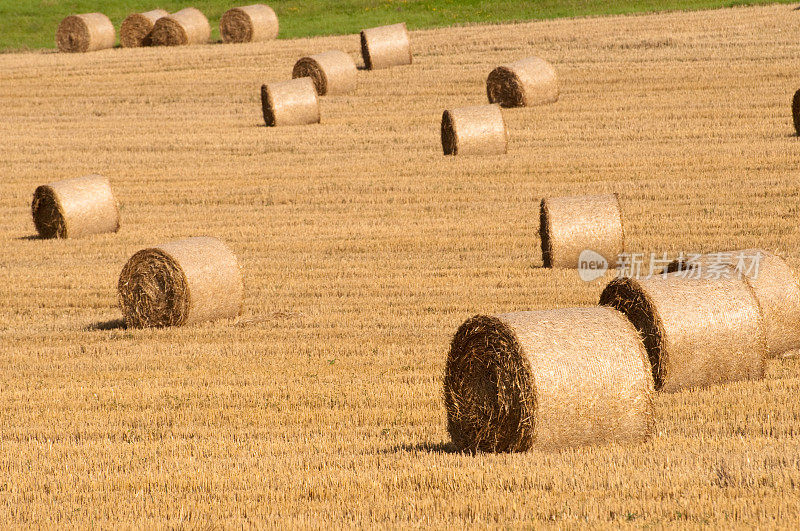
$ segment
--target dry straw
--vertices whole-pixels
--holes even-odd
[[[626,314],[642,336],[651,364],[656,389],[669,392],[727,382],[762,378],[764,371],[766,344],[762,315],[753,291],[747,282],[733,275],[727,278],[687,278],[680,274],[673,273],[644,279],[618,278],[611,282],[601,294],[600,304],[611,306]]]
[[[161,9],[157,9],[152,11],[131,14],[125,18],[121,25],[120,32],[120,42],[123,47],[137,47],[148,46],[150,43],[150,35],[156,21],[161,18],[170,15],[167,11]]]
[[[390,25],[362,30],[360,34],[362,55],[366,69],[372,70],[410,64],[412,63],[412,57],[409,37],[405,23]]]
[[[171,15],[160,18],[155,23],[150,35],[151,44],[169,46],[196,44],[203,44],[209,41],[211,34],[210,24],[204,14],[197,9],[189,7],[181,10]]]
[[[444,155],[490,155],[507,153],[507,136],[506,125],[500,107],[496,105],[483,105],[481,106],[463,107],[444,111],[441,124],[441,139]]]
[[[497,316],[476,316],[466,321],[454,336],[447,360],[444,381],[444,394],[448,417],[448,430],[455,445],[462,450],[507,452],[531,449],[553,450],[565,447],[612,442],[637,442],[646,439],[653,431],[653,384],[646,352],[637,331],[623,315],[610,308],[594,307],[511,313]]]
[[[307,77],[267,84],[262,86],[261,92],[263,116],[267,126],[303,125],[316,123],[320,123],[320,113],[317,93],[313,80]]]
[[[240,313],[243,297],[243,282],[237,259],[230,249],[219,239],[207,237],[196,237],[171,242],[139,251],[132,256],[122,270],[118,284],[119,303],[127,327],[153,327],[176,326],[223,318],[234,318]]]
[[[540,105],[554,102],[558,100],[559,92],[557,77],[554,68],[546,61],[537,57],[529,57],[510,64],[497,67],[489,75],[487,79],[487,94],[490,103],[497,103],[504,107],[518,107]]]
[[[355,90],[357,83],[357,68],[355,62],[347,53],[337,50],[331,50],[314,55],[301,58],[294,66],[292,76],[296,78],[308,77],[312,79],[319,95],[334,94],[344,94]]]
[[[692,270],[688,275],[711,276],[718,274],[719,266],[729,265],[738,273],[744,276],[752,288],[762,311],[768,352],[768,356],[775,357],[787,351],[800,348],[800,285],[794,271],[781,257],[760,249],[747,249],[703,255],[689,260],[675,260],[665,269],[670,272]]]
[[[618,255],[624,251],[624,235],[621,210],[617,194],[559,197],[542,199],[540,207],[540,236],[544,268],[578,268],[580,254],[586,250],[591,250],[605,258],[611,268],[616,266]]]
[[[792,111],[793,121],[795,129],[797,135],[800,135],[800,90],[797,90],[794,95],[792,103]]]
[[[119,211],[108,179],[99,175],[90,175],[82,177],[60,181],[40,186],[35,190],[32,203],[32,216],[37,231],[42,238],[75,238],[96,234],[118,231],[120,224]]]
[[[62,20],[57,29],[56,38],[57,48],[62,52],[86,52],[110,48],[114,47],[116,36],[114,26],[108,17],[101,13],[89,13],[69,16]]]
[[[279,24],[278,19],[273,9],[266,5],[259,4],[233,8],[225,12],[220,20],[220,34],[225,43],[261,42],[277,38],[279,31]]]

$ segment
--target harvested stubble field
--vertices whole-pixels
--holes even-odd
[[[574,271],[542,270],[538,234],[539,199],[546,196],[619,192],[629,250],[650,253],[761,247],[777,251],[800,267],[798,217],[800,149],[788,108],[798,84],[800,12],[781,6],[412,32],[414,65],[359,74],[359,89],[353,94],[322,99],[320,126],[263,128],[259,85],[289,78],[295,59],[330,48],[358,53],[358,35],[256,44],[105,51],[81,55],[44,54],[0,55],[0,150],[4,171],[0,208],[0,338],[0,521],[13,523],[110,524],[416,524],[439,526],[476,523],[792,525],[800,521],[800,359],[770,360],[765,380],[657,396],[657,435],[645,444],[526,454],[469,456],[452,453],[445,427],[441,383],[451,334],[471,314],[595,304],[607,279],[584,284]],[[120,327],[115,284],[126,258],[142,247],[196,234],[221,237],[236,251],[244,271],[246,299],[242,318],[186,328],[129,331]],[[442,157],[438,134],[442,109],[485,102],[485,77],[494,67],[534,53],[554,63],[560,77],[561,99],[551,106],[504,110],[510,134],[508,156]],[[29,203],[38,184],[91,173],[107,175],[122,206],[120,233],[69,241],[34,240]]]

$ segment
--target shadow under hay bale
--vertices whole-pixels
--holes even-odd
[[[157,9],[152,11],[131,14],[124,19],[120,28],[120,42],[123,47],[137,47],[148,46],[150,43],[150,35],[156,21],[161,18],[169,15],[168,11],[161,9]]]
[[[444,155],[494,155],[507,153],[507,134],[506,125],[500,107],[496,105],[482,105],[477,106],[457,108],[444,111],[441,123],[441,139]]]
[[[114,26],[108,17],[101,13],[89,13],[69,16],[62,20],[57,29],[56,36],[56,43],[59,51],[72,53],[94,51],[114,47],[116,36]]]
[[[126,325],[134,328],[176,326],[211,320],[236,317],[240,313],[243,300],[243,280],[236,257],[222,241],[208,237],[194,237],[167,243],[151,248],[140,250],[129,259],[121,272],[118,284],[119,303]]]
[[[396,66],[412,64],[412,57],[409,34],[404,23],[395,24],[362,30],[360,34],[361,44],[361,51],[365,67],[370,70],[374,70]]]
[[[746,281],[737,277],[715,279],[701,278],[689,278],[674,273],[644,279],[620,278],[614,280],[602,291],[600,305],[610,306],[626,314],[641,335],[649,356],[656,389],[669,392],[742,380],[758,379],[764,377],[766,346],[763,318],[753,291]]]
[[[737,275],[743,275],[752,288],[763,314],[768,357],[776,357],[788,351],[800,348],[800,287],[797,276],[790,266],[780,257],[760,249],[747,249],[702,255],[693,260],[677,260],[667,265],[666,272],[689,271],[689,275],[700,276],[715,275],[721,266],[733,267]]]
[[[331,50],[303,58],[296,62],[293,69],[292,78],[299,78],[308,77],[312,79],[316,88],[318,95],[346,94],[356,89],[358,72],[355,62],[347,53],[337,50]]]
[[[279,24],[277,16],[271,7],[261,4],[247,6],[230,9],[224,13],[220,20],[220,32],[223,42],[230,43],[261,42],[277,38],[279,31]]]
[[[546,61],[537,57],[529,57],[510,64],[497,67],[489,75],[486,82],[488,99],[490,103],[497,103],[504,107],[517,107],[541,105],[558,101],[559,91],[556,73],[553,67]]]
[[[549,198],[542,199],[540,206],[540,232],[543,266],[547,268],[578,268],[580,256],[584,251],[589,250],[602,256],[608,263],[609,268],[616,267],[619,254],[624,251],[624,234],[621,210],[617,194],[605,194],[603,195],[573,196]]]
[[[60,181],[40,186],[35,190],[31,206],[33,220],[38,234],[43,238],[77,238],[94,234],[117,232],[120,226],[120,218],[116,200],[112,192],[109,180],[101,175],[90,175],[82,177]]]
[[[261,90],[262,108],[264,119],[267,126],[307,125],[320,122],[320,113],[317,92],[313,81],[309,76],[286,81],[267,84],[263,85]]]
[[[210,40],[211,34],[211,28],[208,20],[202,12],[195,8],[189,7],[168,16],[160,18],[156,21],[150,35],[150,44],[157,46],[176,46],[181,45],[204,44]]]
[[[448,430],[455,445],[461,450],[502,452],[523,451],[532,448],[551,450],[574,446],[615,442],[639,442],[649,437],[654,430],[653,384],[646,352],[637,331],[622,314],[610,308],[594,307],[511,313],[497,316],[476,316],[466,321],[454,335],[446,364],[444,383],[444,396],[448,419]]]

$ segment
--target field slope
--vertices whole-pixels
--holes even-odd
[[[334,47],[357,56],[358,36],[286,40],[264,44],[105,51],[82,55],[12,54],[0,56],[0,158],[4,166],[0,211],[0,518],[11,524],[111,525],[304,524],[309,526],[519,524],[593,525],[698,524],[795,527],[800,521],[800,359],[771,360],[764,380],[657,397],[657,435],[646,444],[527,454],[470,456],[451,453],[441,395],[443,365],[452,332],[471,314],[595,304],[605,281],[581,282],[575,272],[541,269],[537,203],[545,195],[619,192],[630,251],[668,253],[763,246],[799,265],[800,149],[788,109],[798,82],[798,13],[786,5],[699,12],[413,31],[414,65],[359,74],[359,89],[353,95],[322,99],[322,125],[265,129],[260,113],[259,84],[287,78],[297,57]],[[124,330],[116,304],[116,281],[126,258],[143,246],[192,235],[219,236],[229,243],[241,259],[248,293],[242,318],[180,329]],[[485,102],[484,78],[493,66],[533,53],[556,64],[563,92],[556,105],[505,111],[511,139],[507,157],[443,158],[439,148],[439,119],[444,108]],[[95,171],[109,176],[121,203],[123,225],[120,233],[72,241],[35,240],[28,205],[37,184]]]
[[[440,27],[467,23],[517,21],[565,17],[677,10],[689,10],[761,4],[792,3],[788,0],[549,0],[542,1],[487,0],[273,0],[266,3],[273,7],[280,20],[280,38],[287,38],[354,33],[366,27],[404,21],[413,29]],[[212,26],[212,39],[219,40],[218,25],[221,15],[232,7],[257,3],[256,0],[235,2],[228,0],[195,0],[188,3],[184,0],[73,0],[66,2],[31,0],[16,0],[0,4],[0,51],[48,48],[54,48],[54,34],[59,23],[66,15],[99,11],[109,16],[117,29],[127,14],[151,10],[157,7],[173,12],[190,5],[204,11]]]

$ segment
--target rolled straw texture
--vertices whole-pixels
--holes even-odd
[[[122,270],[118,284],[119,302],[127,327],[153,327],[176,326],[223,318],[236,317],[240,312],[243,299],[243,282],[237,259],[230,249],[219,239],[207,237],[195,237],[170,242],[151,248],[140,250],[131,257]]]
[[[124,19],[121,25],[120,32],[120,42],[123,47],[140,47],[150,45],[150,35],[156,21],[161,18],[170,15],[167,11],[161,9],[157,9],[152,11],[131,14]]]
[[[405,23],[395,24],[362,30],[360,34],[362,55],[366,69],[372,70],[410,64],[412,63],[412,58],[409,35]]]
[[[621,211],[617,194],[575,196],[548,198],[542,199],[540,207],[540,235],[544,268],[577,268],[581,252],[588,249],[601,255],[608,261],[609,267],[615,267],[620,253],[624,252],[624,232]]]
[[[108,179],[99,175],[89,175],[39,186],[35,191],[32,202],[32,216],[37,231],[42,238],[77,238],[89,235],[118,231],[120,224],[119,210]]]
[[[203,44],[209,41],[211,34],[210,24],[204,14],[196,8],[188,7],[168,16],[160,18],[156,21],[150,35],[151,45],[159,45],[170,46],[196,44]]]
[[[733,267],[737,274],[743,275],[752,288],[763,314],[766,341],[769,357],[775,357],[787,351],[800,348],[800,287],[797,276],[790,266],[780,257],[761,249],[746,249],[702,255],[693,260],[677,260],[668,265],[665,271],[672,272],[690,270],[696,276],[714,276],[722,264]]]
[[[86,14],[71,15],[63,19],[57,28],[56,41],[59,52],[86,52],[110,48],[114,47],[116,36],[114,26],[108,17],[101,13],[90,13]]]
[[[792,103],[792,111],[793,121],[795,129],[797,135],[800,135],[800,90],[795,92]]]
[[[317,94],[313,79],[305,77],[263,85],[261,91],[263,116],[267,126],[305,125],[320,122],[320,112]]]
[[[242,7],[233,8],[225,12],[220,20],[220,33],[224,43],[260,42],[277,38],[279,31],[279,24],[278,19],[273,9],[266,5],[256,4]]]
[[[767,349],[761,312],[752,289],[746,281],[733,275],[729,278],[687,278],[675,273],[642,279],[619,278],[612,281],[601,294],[600,304],[610,306],[626,314],[642,336],[651,364],[656,389],[667,392],[735,381],[757,379],[763,376]]]
[[[337,50],[332,50],[302,58],[294,65],[292,77],[297,78],[310,77],[313,81],[318,95],[322,96],[328,94],[344,94],[355,90],[357,83],[357,68],[355,62],[347,53]]]
[[[463,107],[444,111],[441,124],[441,138],[444,155],[494,155],[507,153],[507,134],[506,125],[500,107],[496,105],[483,105],[481,106]]]
[[[566,447],[613,442],[639,442],[653,433],[653,384],[646,352],[637,331],[623,315],[610,308],[594,307],[511,313],[495,316],[476,316],[466,321],[454,336],[446,364],[444,383],[444,395],[448,418],[448,430],[455,445],[461,450],[506,452],[532,449],[552,450]]]
[[[555,70],[548,62],[537,57],[529,57],[510,64],[497,67],[489,75],[487,79],[487,94],[490,103],[497,103],[504,107],[514,107],[531,106],[552,103],[558,100],[559,93],[558,82]]]

